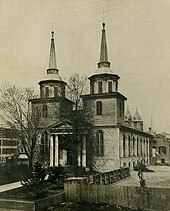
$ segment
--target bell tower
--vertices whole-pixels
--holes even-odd
[[[120,77],[116,74],[114,73],[110,67],[111,65],[108,59],[108,54],[106,38],[106,34],[105,23],[103,23],[102,26],[101,49],[100,47],[100,59],[98,63],[97,64],[98,67],[95,73],[89,77],[90,83],[90,93],[91,94],[82,96],[84,104],[84,108],[89,107],[88,109],[90,109],[90,104],[93,108],[92,112],[94,119],[94,124],[99,125],[101,124],[106,125],[114,125],[123,123],[124,119],[124,102],[127,98],[118,92],[118,81]]]
[[[54,39],[54,33],[52,30],[51,34],[52,34],[50,51],[49,64],[49,68],[46,70],[47,72],[45,79],[40,81],[39,83],[40,87],[40,94],[41,98],[52,98],[65,97],[65,88],[66,82],[63,81],[59,74],[59,70],[57,69],[56,58],[55,46]]]
[[[38,109],[42,113],[42,117],[44,121],[47,125],[50,125],[62,120],[70,115],[67,114],[71,112],[72,112],[72,108],[73,102],[66,98],[65,95],[65,87],[67,83],[66,82],[62,80],[61,76],[59,74],[59,69],[57,68],[56,55],[54,39],[54,33],[52,30],[51,35],[52,33],[50,49],[49,62],[49,66],[47,70],[46,69],[46,74],[45,78],[38,83],[40,86],[40,98],[35,99],[31,99],[33,112],[34,112]]]

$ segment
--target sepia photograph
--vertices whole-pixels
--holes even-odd
[[[0,0],[0,211],[130,211],[170,211],[170,86],[170,0]]]

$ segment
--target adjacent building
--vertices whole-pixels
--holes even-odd
[[[164,132],[159,134],[154,135],[152,146],[152,164],[155,165],[170,165],[170,134]]]
[[[31,100],[33,112],[40,109],[42,112],[42,119],[44,120],[44,124],[41,129],[41,147],[40,151],[44,162],[50,166],[68,166],[74,165],[75,151],[78,151],[77,162],[80,167],[91,167],[89,160],[91,160],[93,165],[93,169],[99,172],[103,172],[119,168],[128,167],[133,168],[140,161],[150,164],[150,144],[153,136],[143,130],[143,122],[138,111],[132,116],[128,108],[124,114],[126,97],[119,92],[119,76],[111,69],[111,65],[108,59],[108,52],[107,48],[105,24],[103,23],[100,55],[100,59],[97,65],[97,70],[89,77],[90,93],[82,96],[83,104],[83,111],[91,127],[86,131],[82,126],[82,132],[79,138],[77,145],[74,144],[74,129],[72,120],[69,115],[73,112],[73,102],[66,98],[65,91],[66,82],[60,77],[56,64],[56,60],[54,38],[54,32],[52,32],[51,46],[50,51],[49,67],[47,70],[46,78],[39,82],[40,88],[40,98],[34,99]]]
[[[0,163],[5,163],[7,160],[12,158],[12,157],[18,153],[18,145],[19,143],[16,137],[16,134],[11,129],[7,128],[0,128]]]

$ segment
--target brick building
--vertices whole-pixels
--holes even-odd
[[[9,159],[13,157],[14,155],[18,153],[18,145],[19,143],[14,132],[11,129],[7,128],[0,128],[0,163],[3,163],[7,161],[7,159]]]
[[[83,131],[80,138],[80,142],[77,145],[78,154],[77,161],[79,166],[85,167],[89,167],[89,159],[93,159],[93,168],[97,171],[107,171],[122,167],[128,167],[132,168],[141,160],[147,164],[150,164],[150,143],[153,136],[143,131],[143,122],[137,110],[132,118],[129,109],[124,115],[125,101],[128,99],[118,91],[118,86],[119,76],[112,71],[108,56],[106,37],[105,24],[103,24],[101,43],[100,60],[98,63],[97,71],[89,77],[90,85],[90,93],[82,96],[83,104],[83,111],[86,115],[86,118],[92,126],[90,130],[91,137],[88,136],[89,131]],[[33,112],[37,109],[41,109],[45,125],[41,131],[41,151],[43,155],[44,161],[47,165],[54,166],[62,165],[60,166],[73,165],[74,150],[73,147],[73,127],[71,119],[68,118],[69,113],[73,112],[73,102],[65,97],[65,90],[66,82],[62,80],[56,65],[56,61],[54,39],[54,32],[52,32],[49,65],[45,79],[39,82],[40,88],[40,98],[31,100]]]
[[[164,132],[159,134],[154,135],[152,146],[152,164],[157,165],[170,165],[170,134]]]

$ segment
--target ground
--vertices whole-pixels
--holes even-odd
[[[170,166],[148,166],[148,169],[155,171],[153,172],[144,172],[143,175],[146,182],[146,187],[163,187],[170,188]],[[137,171],[131,171],[130,173],[130,177],[123,180],[113,185],[132,186],[139,186],[139,182],[138,173]]]
[[[170,188],[170,176],[169,178],[170,172],[170,166],[148,166],[148,169],[153,170],[153,172],[144,172],[144,177],[146,181],[146,187],[159,187]],[[101,211],[109,210],[107,211],[128,210],[123,208],[106,205],[85,204],[79,204],[75,203],[71,204],[67,204],[63,203],[60,207],[51,207],[45,211],[67,211],[65,210],[74,211],[80,211],[78,210],[85,211],[89,210],[88,211],[94,210],[98,211],[103,210]],[[139,182],[138,173],[137,171],[131,171],[130,173],[130,177],[111,185],[121,186],[119,185],[126,186],[139,186]],[[17,196],[18,199],[23,199],[24,195],[24,191],[23,190],[21,195],[21,189],[19,188],[12,191],[0,193],[0,198],[14,198]],[[15,184],[20,185],[20,182]],[[2,187],[6,187],[1,185],[0,190]],[[57,190],[58,193],[61,190]],[[9,185],[5,186],[8,188]],[[128,209],[131,210],[135,210],[133,209]]]

